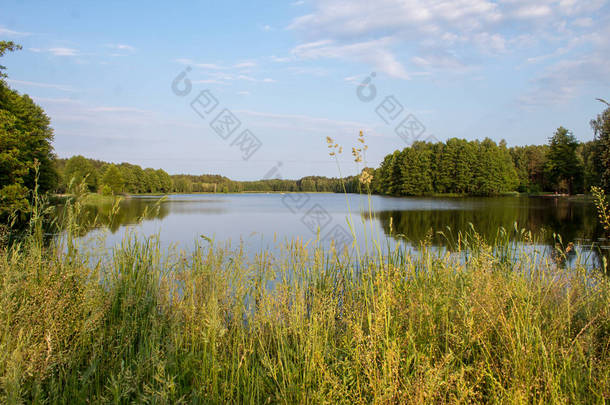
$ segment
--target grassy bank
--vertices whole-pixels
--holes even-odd
[[[129,198],[129,195],[103,195],[99,193],[87,193],[83,196],[79,196],[72,194],[58,194],[51,196],[50,201],[54,204],[65,204],[70,201],[74,201],[75,199],[79,199],[80,203],[84,205],[95,205],[114,204],[118,200],[122,198]]]
[[[42,248],[35,230],[22,244],[0,252],[0,403],[154,402],[159,403],[372,403],[500,402],[505,403],[601,403],[610,400],[610,284],[600,272],[588,272],[579,266],[569,270],[533,255],[515,257],[504,237],[489,245],[475,233],[461,236],[453,253],[438,254],[423,243],[419,255],[408,255],[399,249],[360,258],[294,242],[274,255],[267,251],[249,261],[240,249],[231,251],[203,245],[188,255],[164,255],[155,238],[138,241],[128,237],[102,262],[97,262],[68,236],[61,246]],[[75,224],[69,231],[78,234]]]

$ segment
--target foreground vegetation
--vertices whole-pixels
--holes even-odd
[[[77,243],[79,204],[67,205],[68,231],[61,243],[45,248],[36,210],[27,239],[0,252],[0,401],[4,403],[40,402],[270,403],[320,402],[387,403],[489,402],[602,403],[610,398],[610,282],[600,271],[587,271],[579,264],[565,268],[560,250],[553,261],[535,252],[519,253],[508,236],[522,242],[533,241],[530,233],[500,230],[494,241],[486,241],[475,232],[457,235],[450,251],[438,252],[423,241],[415,255],[394,247],[369,249],[374,253],[329,250],[295,241],[274,252],[263,252],[251,258],[242,251],[201,244],[190,254],[161,251],[157,238],[138,240],[131,235],[102,259]]]

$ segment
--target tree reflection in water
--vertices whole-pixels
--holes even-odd
[[[469,204],[462,208],[443,210],[402,210],[380,211],[374,213],[386,235],[396,239],[404,239],[416,243],[428,237],[433,246],[451,248],[452,241],[458,234],[470,231],[472,226],[486,241],[493,242],[497,238],[500,227],[506,229],[509,235],[516,235],[515,227],[519,230],[523,229],[531,231],[539,243],[553,251],[557,248],[569,257],[573,257],[578,249],[584,253],[590,253],[597,266],[601,267],[602,257],[610,258],[610,245],[604,235],[603,227],[599,224],[594,206],[588,201],[553,198],[533,198],[501,198],[489,199],[485,204],[478,204],[474,210]],[[565,261],[560,254],[555,253],[558,261]],[[511,203],[519,199],[519,204]],[[577,246],[569,247],[570,242]],[[481,199],[472,199],[473,203]]]

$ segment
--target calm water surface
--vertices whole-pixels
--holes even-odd
[[[578,251],[590,253],[590,248],[607,256],[609,244],[603,237],[603,229],[598,223],[594,205],[590,200],[545,197],[451,198],[399,198],[380,196],[370,196],[371,212],[368,196],[335,194],[207,194],[171,195],[162,200],[154,196],[134,196],[121,202],[119,211],[113,217],[112,224],[108,220],[112,205],[87,206],[87,215],[108,226],[107,230],[91,229],[87,236],[89,240],[104,234],[104,247],[110,247],[121,241],[128,229],[145,236],[158,234],[163,247],[174,246],[189,251],[203,236],[221,244],[230,243],[232,247],[242,243],[250,253],[273,248],[279,243],[299,238],[305,241],[315,241],[318,229],[323,246],[334,238],[339,244],[351,241],[347,220],[350,216],[358,242],[362,247],[372,234],[377,241],[400,241],[408,246],[418,246],[420,241],[430,235],[433,246],[447,247],[458,232],[469,230],[471,225],[487,240],[493,241],[500,227],[513,231],[516,223],[519,229],[524,228],[539,236],[536,247],[555,247],[557,240],[554,235],[560,235],[564,243],[573,242],[578,246]]]

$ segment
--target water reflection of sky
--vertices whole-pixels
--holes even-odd
[[[514,228],[531,230],[536,237],[535,245],[551,252],[558,241],[556,235],[561,235],[563,244],[576,243],[580,254],[592,250],[608,253],[608,243],[598,223],[594,205],[589,201],[564,199],[504,197],[496,198],[402,198],[354,195],[330,194],[218,194],[172,195],[162,200],[154,196],[131,197],[122,202],[119,211],[113,218],[110,231],[92,230],[88,236],[96,238],[104,233],[106,248],[118,244],[123,238],[128,226],[139,236],[159,235],[162,247],[176,246],[187,251],[203,239],[202,235],[220,244],[230,243],[234,247],[242,243],[247,250],[253,252],[277,248],[278,243],[296,240],[315,241],[318,236],[313,225],[320,224],[322,245],[328,247],[331,231],[339,228],[351,235],[347,222],[349,218],[361,250],[372,247],[374,239],[384,247],[398,242],[415,250],[422,239],[429,238],[434,247],[450,247],[452,239],[474,227],[486,240],[493,242],[498,235],[498,229],[503,226],[510,235],[517,234]],[[97,216],[102,224],[109,215],[111,207],[89,207],[91,217]],[[312,221],[312,215],[318,215],[318,219]]]

